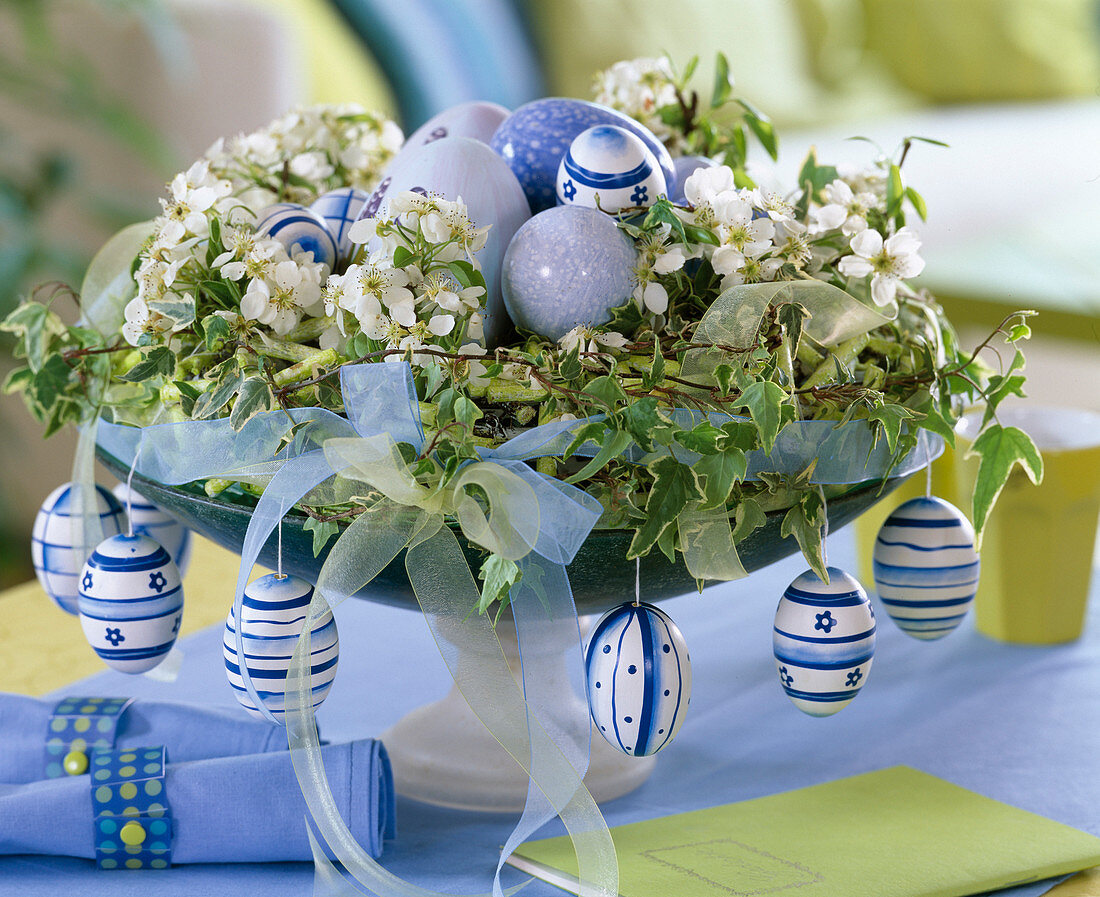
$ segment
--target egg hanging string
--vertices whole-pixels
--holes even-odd
[[[640,603],[640,557],[636,559],[635,597],[634,605],[639,607]]]
[[[927,431],[922,429],[919,435],[924,454],[927,459],[926,468],[926,485],[925,498],[932,498],[932,455],[927,435]]]
[[[133,507],[133,494],[132,483],[141,450],[141,443],[135,453],[126,481],[126,515],[128,527],[127,535],[132,538],[134,534],[132,505]]]

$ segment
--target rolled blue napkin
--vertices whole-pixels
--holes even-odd
[[[163,786],[173,822],[172,863],[186,863],[310,861],[313,857],[307,834],[307,810],[287,751],[283,751],[167,764]],[[0,855],[19,853],[94,858],[91,782],[88,776],[68,776],[24,784],[0,784]],[[395,835],[395,802],[390,764],[382,743],[372,738],[322,747],[323,762],[339,809],[356,838],[376,858],[381,855],[384,840]]]

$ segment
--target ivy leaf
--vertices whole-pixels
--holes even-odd
[[[585,394],[593,397],[610,409],[614,409],[617,404],[628,402],[628,398],[616,376],[606,375],[594,379],[585,386],[583,390]]]
[[[269,384],[264,378],[254,376],[245,380],[241,386],[229,418],[231,427],[235,431],[240,431],[248,421],[260,413],[271,410],[275,407],[275,400]]]
[[[664,376],[666,365],[665,359],[661,350],[660,341],[655,339],[654,344],[654,356],[648,372],[643,372],[642,388],[646,390],[651,390],[660,383]]]
[[[196,309],[194,297],[189,294],[185,296],[177,296],[173,294],[168,294],[160,299],[147,301],[147,305],[149,309],[172,320],[177,328],[186,327],[195,321]]]
[[[794,418],[794,409],[790,403],[786,392],[776,383],[769,381],[756,381],[747,387],[736,402],[735,407],[745,407],[758,430],[766,454],[770,453],[781,427]]]
[[[789,509],[781,524],[781,537],[794,536],[810,566],[824,582],[828,583],[828,575],[825,564],[823,531],[826,520],[825,500],[819,486],[804,493],[798,502]]]
[[[643,451],[648,452],[652,450],[652,435],[660,420],[657,409],[658,401],[655,397],[645,397],[632,403],[622,410],[621,416],[627,430]]]
[[[629,560],[646,554],[670,526],[674,527],[676,520],[689,502],[705,499],[696,474],[692,469],[683,465],[671,456],[662,456],[647,466],[654,479],[646,505],[646,519],[635,533],[627,554]]]
[[[607,430],[599,451],[582,469],[564,481],[571,484],[584,480],[600,470],[609,462],[623,453],[633,440],[629,432],[619,430]]]
[[[472,400],[460,394],[454,403],[454,419],[471,431],[476,421],[483,416],[483,412]]]
[[[921,420],[921,426],[943,437],[946,443],[953,448],[955,444],[955,434],[953,422],[947,418],[927,390],[923,390],[910,400],[913,409],[924,416]]]
[[[777,319],[786,331],[790,354],[792,358],[796,357],[802,334],[804,322],[810,318],[810,313],[801,303],[793,302],[787,302],[777,308]]]
[[[765,525],[767,521],[767,516],[756,500],[749,498],[744,498],[737,505],[734,515],[735,525],[732,532],[732,536],[735,543],[743,540],[755,530]]]
[[[734,484],[742,480],[747,472],[747,460],[744,452],[736,448],[702,457],[694,466],[695,471],[702,479],[705,501],[702,507],[705,510],[715,508],[724,507]]]
[[[965,457],[980,456],[980,462],[973,493],[973,518],[979,546],[983,529],[988,516],[1015,465],[1019,464],[1031,482],[1038,485],[1043,479],[1043,460],[1038,450],[1028,435],[1018,428],[993,424],[982,430]]]
[[[224,408],[240,388],[244,380],[242,373],[234,367],[230,367],[210,390],[206,391],[195,403],[192,413],[193,419],[199,420],[211,419]]]
[[[1023,388],[1027,378],[1020,374],[1012,374],[1007,376],[998,375],[991,377],[985,396],[986,402],[986,407],[983,418],[983,425],[993,418],[1000,403],[1011,394],[1021,397],[1026,397]]]
[[[519,582],[523,574],[516,562],[491,553],[488,558],[484,561],[478,574],[479,579],[484,583],[478,607],[479,613],[484,613],[494,602],[499,600],[506,604],[511,588]]]
[[[743,100],[738,100],[745,111],[744,118],[745,122],[774,162],[778,157],[778,148],[777,139],[774,128],[769,118],[750,104]]]
[[[578,341],[568,353],[560,360],[558,371],[563,380],[570,381],[577,379],[582,374],[582,367],[579,359],[580,341]]]
[[[891,452],[895,450],[903,421],[918,418],[919,414],[911,409],[899,404],[884,403],[868,411],[869,420],[878,421],[881,425],[886,437],[888,447]]]
[[[322,521],[309,516],[302,527],[304,531],[312,533],[313,539],[313,549],[314,557],[318,557],[329,540],[339,533],[339,525],[334,521]]]
[[[175,356],[171,349],[165,346],[161,346],[153,349],[138,363],[119,379],[129,382],[140,382],[158,375],[171,375],[175,368]]]
[[[59,355],[52,355],[34,375],[32,385],[28,391],[39,406],[43,418],[55,409],[58,403],[63,397],[70,383],[72,370]]]
[[[583,424],[575,430],[572,441],[566,448],[562,455],[563,460],[570,457],[583,445],[588,442],[593,441],[600,445],[607,425],[602,421],[590,421]]]
[[[676,433],[676,441],[685,448],[697,454],[707,456],[719,453],[718,442],[724,435],[723,431],[705,419],[691,430],[681,430]]]
[[[809,198],[818,198],[824,187],[830,184],[840,176],[835,166],[818,166],[816,148],[811,148],[804,161],[798,177],[798,185],[807,191],[803,198],[808,204]]]
[[[217,315],[211,314],[203,317],[202,324],[207,350],[214,351],[220,349],[223,343],[230,335],[230,325],[225,319]]]

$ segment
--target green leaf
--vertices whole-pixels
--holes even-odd
[[[516,562],[491,553],[482,564],[477,577],[483,582],[478,610],[483,614],[496,600],[506,604],[510,591],[522,579],[522,573]]]
[[[34,378],[34,372],[28,367],[21,367],[11,371],[5,380],[1,391],[5,394],[11,394],[24,391],[30,385]]]
[[[823,531],[826,520],[825,500],[819,486],[804,493],[799,501],[789,509],[781,524],[781,537],[794,535],[807,561],[818,576],[825,582],[829,581],[825,563]]]
[[[1000,403],[1011,394],[1022,398],[1026,396],[1023,388],[1027,378],[1021,374],[1011,374],[1007,376],[997,375],[991,378],[985,395],[986,405],[983,420],[983,425],[993,418]]]
[[[198,420],[212,419],[216,415],[224,408],[237,392],[244,380],[244,375],[233,365],[217,379],[216,385],[204,393],[195,403],[192,414],[193,419]]]
[[[735,407],[745,407],[758,430],[765,453],[770,453],[779,432],[783,425],[794,418],[794,409],[788,400],[787,393],[776,383],[769,381],[756,381],[747,387],[735,403]]]
[[[609,462],[623,453],[633,440],[629,432],[619,430],[607,430],[599,451],[582,469],[566,479],[565,482],[571,484],[582,481],[600,470]]]
[[[1018,428],[992,424],[981,431],[965,457],[980,456],[980,461],[973,494],[973,520],[980,548],[981,534],[989,514],[1014,467],[1018,464],[1033,484],[1041,483],[1043,475],[1043,460],[1038,450],[1028,435]]]
[[[904,196],[904,186],[900,169],[895,163],[890,166],[887,182],[887,194],[886,213],[887,217],[894,216],[896,217],[901,214],[901,203]],[[904,223],[903,217],[898,223]]]
[[[58,354],[48,358],[39,371],[35,373],[32,385],[29,390],[35,400],[44,412],[50,412],[63,397],[70,384],[73,371]]]
[[[927,221],[927,207],[925,201],[921,195],[911,187],[905,189],[905,195],[909,200],[922,221]]]
[[[471,430],[478,419],[482,417],[483,413],[479,407],[470,399],[465,396],[461,395],[455,400],[454,407],[454,416],[456,420],[467,428],[467,430]]]
[[[903,421],[918,418],[918,413],[902,405],[884,403],[868,411],[868,418],[873,421],[878,421],[881,425],[886,437],[888,447],[891,452],[895,450]]]
[[[730,77],[728,60],[724,54],[720,52],[716,54],[714,82],[711,101],[711,108],[720,107],[726,103],[732,90],[732,85]]]
[[[579,340],[568,353],[560,360],[558,370],[559,374],[564,380],[569,381],[577,379],[582,373],[582,366],[579,360],[580,342]]]
[[[171,349],[165,346],[160,346],[153,349],[138,363],[119,379],[129,382],[140,382],[158,375],[171,375],[175,368],[175,356]]]
[[[840,176],[835,166],[818,166],[815,148],[811,148],[804,161],[798,177],[798,185],[804,189],[809,184],[809,191],[813,197],[817,197],[826,185],[830,184]]]
[[[695,472],[702,478],[703,490],[706,497],[703,509],[707,509],[724,507],[734,484],[744,478],[747,468],[747,460],[745,454],[737,448],[705,456],[694,465]]]
[[[671,456],[662,456],[647,466],[654,479],[646,505],[646,518],[634,535],[627,556],[629,560],[646,554],[669,527],[675,528],[676,520],[688,503],[705,499],[697,476],[694,471]]]
[[[393,259],[394,266],[399,268],[407,265],[415,259],[415,254],[407,247],[399,245],[395,248]]]
[[[660,419],[657,411],[658,401],[655,397],[646,397],[635,401],[621,411],[621,416],[627,430],[644,452],[652,451],[652,435],[658,425]]]
[[[735,543],[743,540],[754,531],[767,523],[767,516],[757,501],[751,498],[744,498],[737,505],[734,515],[735,524],[732,533],[733,539]]]
[[[206,346],[209,351],[214,351],[220,348],[225,340],[229,338],[231,330],[228,321],[217,315],[211,314],[203,317],[202,324]]]
[[[666,367],[665,359],[661,350],[660,341],[655,339],[654,344],[654,356],[649,371],[643,374],[642,385],[643,389],[650,390],[660,383],[663,378]]]
[[[184,327],[191,324],[195,320],[196,310],[194,297],[189,294],[184,296],[173,294],[166,294],[164,298],[148,301],[147,305],[150,310],[171,319],[177,327]]]
[[[713,455],[719,452],[718,443],[719,439],[724,436],[724,432],[706,419],[690,430],[679,430],[676,434],[676,441],[685,448],[700,455]]]
[[[602,443],[606,428],[606,424],[602,421],[590,421],[583,424],[574,431],[573,439],[562,454],[563,460],[570,457],[583,445],[588,442]]]
[[[799,302],[788,302],[779,306],[777,310],[777,319],[786,332],[790,355],[792,358],[796,357],[802,334],[804,322],[811,317],[810,312]]]
[[[313,537],[313,556],[318,557],[325,546],[331,538],[339,533],[340,528],[335,521],[322,521],[309,516],[302,527],[304,531],[312,533]]]
[[[774,161],[778,159],[778,143],[774,127],[768,117],[742,99],[738,101],[745,111],[744,118],[746,124],[756,137],[763,147]]]
[[[594,379],[584,387],[583,392],[587,395],[591,396],[612,410],[620,403],[628,402],[628,398],[618,378],[610,375],[606,375]]]
[[[1009,342],[1015,342],[1023,339],[1027,339],[1031,337],[1032,333],[1030,326],[1025,323],[1020,323],[1011,327],[1009,334],[1005,339]]]
[[[258,414],[273,409],[276,405],[274,397],[269,384],[263,377],[250,377],[242,383],[230,415],[230,425],[236,431],[240,431],[248,421]]]

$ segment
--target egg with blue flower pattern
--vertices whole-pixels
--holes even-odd
[[[979,584],[980,562],[975,547],[975,531],[963,513],[946,501],[935,497],[918,497],[904,503],[890,514],[878,533],[873,551],[873,568],[876,590],[888,614],[903,631],[916,638],[930,640],[941,638],[959,626],[973,602]]]
[[[257,232],[283,243],[292,259],[297,252],[311,252],[313,262],[326,264],[330,272],[334,270],[339,254],[336,240],[323,218],[307,207],[291,203],[281,203],[265,208],[258,217]]]
[[[241,635],[248,674],[262,702],[278,721],[285,715],[286,681],[293,653],[297,645],[315,590],[309,582],[294,576],[273,573],[258,578],[246,587],[243,597]],[[326,611],[315,623],[311,630],[310,678],[313,708],[319,706],[328,694],[336,674],[339,652],[339,641],[335,619],[331,611]],[[227,677],[237,699],[252,717],[264,718],[248,694],[240,671],[234,614],[231,607],[226,620],[223,639],[223,653]]]
[[[78,614],[79,581],[84,559],[80,551],[73,547],[73,531],[76,500],[73,483],[67,483],[52,491],[41,506],[34,521],[32,533],[32,560],[36,575],[44,590],[61,609],[73,615]],[[112,493],[97,484],[95,488],[96,513],[105,538],[119,534],[126,526],[125,513],[122,506]]]
[[[337,245],[338,258],[343,261],[348,261],[357,246],[348,238],[347,231],[358,218],[371,195],[364,191],[353,187],[344,187],[325,193],[313,202],[309,209],[323,219],[335,240]]]
[[[191,552],[191,530],[124,482],[120,482],[113,490],[113,494],[125,511],[134,533],[146,536],[161,544],[175,563],[182,577],[186,574]]]
[[[666,613],[650,604],[623,604],[605,613],[593,628],[586,653],[586,673],[591,716],[597,728],[611,745],[631,756],[649,756],[662,749],[674,738],[683,722],[690,701],[692,681],[690,659],[682,633]]]
[[[556,193],[560,203],[598,208],[610,214],[629,209],[641,209],[653,204],[662,195],[667,194],[666,180],[653,155],[636,135],[620,127],[612,125],[598,125],[584,131],[574,139],[562,159],[557,172]]]
[[[829,584],[824,583],[811,569],[804,572],[789,585],[779,602],[773,627],[773,650],[782,687],[794,705],[811,716],[830,716],[848,705],[866,682],[874,651],[876,626],[873,609],[863,588],[856,579],[838,568],[828,567]]]
[[[164,547],[147,536],[119,534],[101,542],[83,567],[79,587],[79,609],[81,623],[86,639],[107,666],[124,673],[143,673],[157,666],[169,652],[176,640],[182,619],[184,594],[179,571]]]

